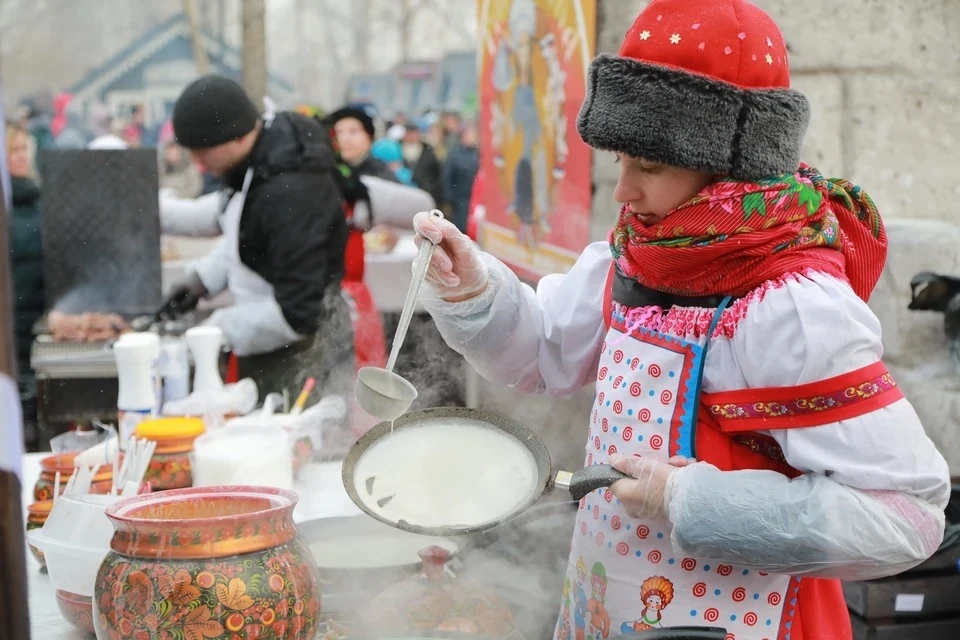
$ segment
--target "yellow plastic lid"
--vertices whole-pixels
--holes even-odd
[[[136,437],[154,440],[179,439],[199,436],[205,432],[205,426],[203,420],[199,418],[173,417],[146,421],[139,424],[136,428],[135,433]]]

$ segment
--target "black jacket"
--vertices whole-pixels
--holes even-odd
[[[442,207],[444,200],[442,181],[442,169],[435,151],[431,145],[423,142],[423,149],[420,157],[416,163],[407,163],[413,174],[412,179],[416,186],[426,191],[432,196],[438,207]]]
[[[225,176],[224,183],[228,192],[241,190],[247,168],[253,166],[254,174],[240,220],[238,237],[240,261],[273,285],[276,299],[287,322],[294,331],[304,335],[314,334],[319,327],[324,293],[330,286],[339,284],[344,272],[343,259],[347,236],[347,226],[340,194],[334,177],[335,157],[327,132],[316,120],[290,112],[277,113],[272,125],[262,131],[248,159]]]
[[[38,207],[40,194],[37,184],[32,179],[13,177],[11,183],[13,209],[8,220],[10,261],[12,272],[15,346],[17,355],[18,375],[28,377],[33,373],[30,367],[30,355],[33,338],[32,327],[45,311],[41,219]]]
[[[469,209],[474,181],[478,170],[479,162],[478,148],[474,146],[469,147],[457,146],[447,156],[444,168],[444,185],[445,199],[454,211],[454,222],[461,231],[466,233]]]
[[[375,157],[368,155],[362,162],[351,168],[359,175],[379,178],[395,183],[399,183],[399,179],[386,163]]]

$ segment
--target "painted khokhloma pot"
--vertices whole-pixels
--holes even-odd
[[[110,552],[102,563],[96,580],[93,616],[98,638],[148,640],[232,640],[236,638],[261,638],[265,640],[313,640],[318,628],[321,609],[321,595],[316,565],[309,550],[299,541],[292,514],[298,498],[293,492],[266,487],[207,487],[174,490],[130,498],[106,509],[115,529]]]

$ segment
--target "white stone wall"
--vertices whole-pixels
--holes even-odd
[[[917,272],[932,271],[947,274],[960,274],[960,226],[946,222],[931,220],[896,219],[887,222],[890,249],[885,270],[870,302],[871,307],[880,319],[883,330],[884,361],[921,418],[927,433],[947,459],[953,476],[960,477],[960,374],[949,357],[943,327],[944,315],[934,312],[919,312],[906,310],[910,300],[910,280]]]

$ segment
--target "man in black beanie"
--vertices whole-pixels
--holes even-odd
[[[316,377],[321,392],[346,391],[353,378],[353,338],[348,309],[339,292],[348,227],[334,174],[335,156],[326,130],[317,120],[292,112],[261,114],[239,85],[223,76],[203,76],[186,87],[173,109],[173,127],[177,139],[207,170],[224,180],[220,196],[195,201],[219,204],[219,211],[210,218],[224,238],[216,250],[196,264],[187,281],[174,288],[163,310],[174,316],[193,309],[201,298],[213,296],[228,288],[235,304],[215,312],[206,323],[221,327],[233,353],[239,357],[240,377],[252,377],[258,384],[261,396],[285,389],[295,395],[307,377]],[[195,225],[190,231],[194,236],[205,233]]]

